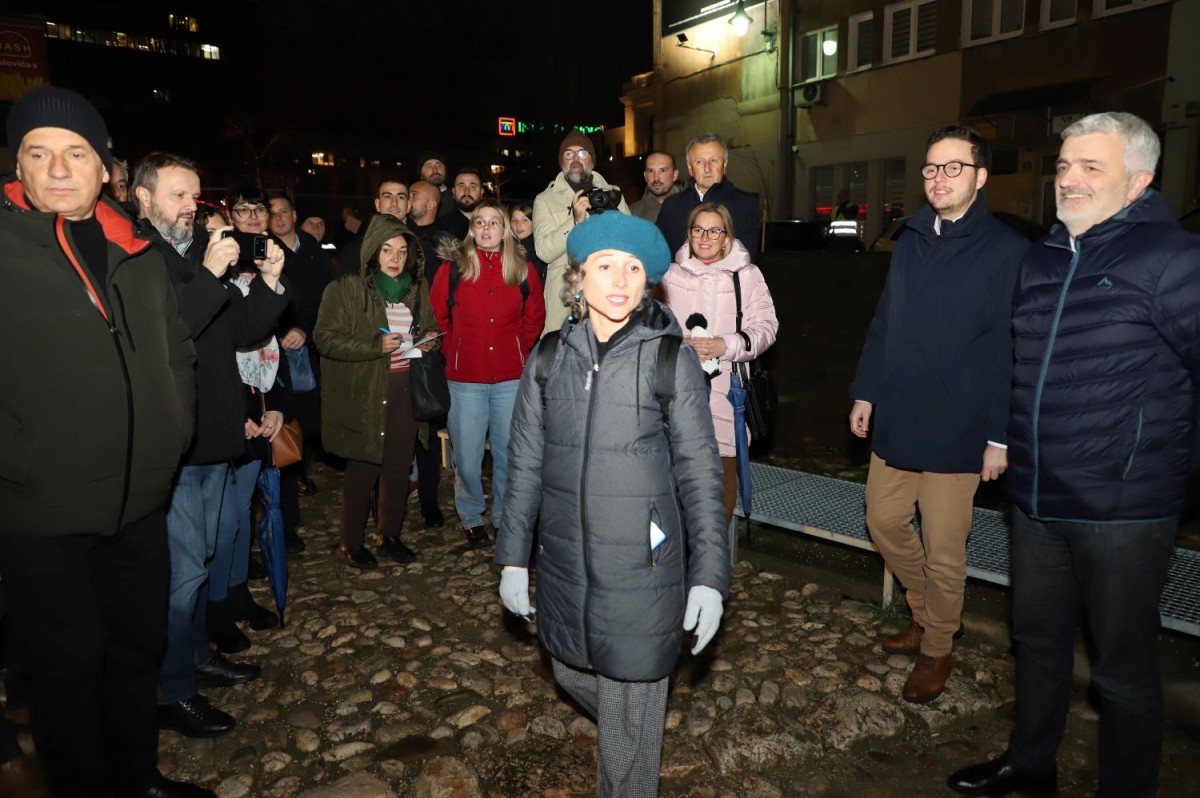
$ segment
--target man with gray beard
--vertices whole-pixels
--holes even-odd
[[[198,688],[231,686],[259,677],[260,667],[230,662],[210,648],[208,636],[208,570],[217,552],[233,547],[229,534],[217,536],[223,502],[233,499],[231,461],[242,454],[246,448],[245,393],[238,370],[234,349],[256,345],[272,333],[289,300],[281,275],[285,252],[268,239],[266,259],[256,262],[260,279],[252,280],[248,296],[222,278],[241,253],[237,238],[216,236],[211,240],[193,223],[201,183],[194,161],[166,153],[151,153],[138,165],[132,182],[141,217],[153,227],[148,236],[165,261],[183,320],[191,332],[196,350],[196,433],[173,487],[167,517],[170,586],[167,623],[167,647],[160,670],[159,725],[190,737],[216,737],[234,727],[235,718],[210,705]]]
[[[544,290],[546,313],[544,332],[558,331],[569,315],[560,295],[567,266],[566,238],[573,228],[587,219],[592,209],[588,194],[591,188],[614,189],[594,168],[596,155],[592,141],[577,129],[572,129],[560,144],[559,155],[560,173],[534,200],[534,245],[538,257],[548,264],[546,284]],[[619,212],[629,215],[630,210],[622,196],[618,206]]]

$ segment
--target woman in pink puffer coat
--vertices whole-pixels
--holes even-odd
[[[732,515],[736,494],[736,464],[732,407],[728,399],[732,363],[754,360],[775,343],[778,325],[772,297],[762,274],[741,242],[736,239],[730,214],[722,204],[702,203],[693,210],[688,221],[688,238],[661,283],[664,300],[688,335],[686,340],[699,355],[702,365],[715,358],[718,370],[711,381],[710,408],[723,466],[724,500],[727,512]],[[742,336],[736,332],[736,302],[733,280],[733,273],[739,274],[742,298]],[[692,336],[687,322],[695,314],[701,314],[711,338]]]

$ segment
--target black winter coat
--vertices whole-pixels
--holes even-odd
[[[722,471],[708,406],[708,389],[694,352],[684,344],[679,351],[667,426],[653,389],[659,337],[682,332],[671,314],[656,302],[628,322],[635,327],[614,342],[598,367],[596,342],[589,322],[563,325],[556,359],[547,376],[544,410],[535,372],[537,358],[531,355],[521,379],[510,432],[509,476],[504,519],[497,537],[495,563],[525,567],[529,563],[536,521],[541,517],[536,577],[539,640],[556,659],[618,680],[649,681],[661,678],[674,670],[680,649],[686,595],[692,586],[703,585],[725,593],[729,585],[730,556],[722,497]],[[652,551],[649,537],[652,520],[666,533],[666,540]]]
[[[1200,371],[1200,237],[1182,231],[1166,199],[1149,189],[1134,204],[1071,241],[1065,228],[1057,226],[1047,239],[1032,248],[1021,266],[1013,323],[1016,353],[1010,434],[1008,483],[1013,502],[1035,519],[1124,522],[1166,518],[1182,512],[1195,434],[1194,415]]]
[[[181,315],[191,331],[196,350],[196,435],[185,457],[185,465],[217,463],[239,457],[245,449],[244,424],[244,386],[237,371],[235,348],[256,345],[272,334],[289,301],[286,278],[280,280],[286,291],[281,295],[273,292],[260,280],[254,280],[246,297],[225,278],[219,280],[202,265],[208,241],[207,233],[198,227],[186,255],[181,255],[148,224],[144,224],[153,243],[165,262],[177,296]]]
[[[102,198],[95,212],[107,240],[108,272],[102,283],[90,270],[72,235],[72,225],[59,216],[29,209],[20,181],[9,180],[0,196],[0,268],[5,284],[0,294],[0,459],[0,534],[50,536],[93,533],[110,534],[165,507],[179,460],[191,439],[195,401],[194,350],[161,259],[112,200]]]
[[[852,399],[872,402],[872,450],[895,468],[944,473],[980,473],[988,441],[1005,444],[1012,369],[1011,315],[1013,288],[1020,261],[1030,242],[987,212],[985,192],[981,191],[965,216],[955,223],[943,223],[940,236],[932,228],[937,214],[926,205],[905,228],[892,255],[888,277],[871,324],[852,387]]]
[[[662,205],[656,223],[666,240],[671,253],[675,253],[688,241],[687,222],[691,211],[703,202],[721,203],[730,211],[737,239],[741,241],[754,261],[760,252],[761,230],[761,207],[757,197],[738,188],[727,178],[709,188],[702,201],[698,195],[694,180],[683,190],[667,198]]]

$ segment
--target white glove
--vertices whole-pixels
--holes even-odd
[[[683,627],[685,631],[696,630],[697,644],[690,652],[695,656],[712,640],[719,627],[723,603],[721,595],[718,591],[706,586],[697,585],[690,589],[686,606]]]
[[[529,601],[529,582],[528,569],[515,566],[505,566],[502,571],[499,592],[504,607],[510,612],[527,620],[531,619],[534,613]]]

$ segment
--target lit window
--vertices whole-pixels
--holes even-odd
[[[874,12],[866,12],[849,18],[848,23],[849,38],[846,67],[848,71],[853,71],[871,66],[875,46],[874,41],[875,37]]]
[[[1017,36],[1023,31],[1024,17],[1024,0],[964,0],[962,31],[963,46]]]
[[[121,32],[114,32],[113,37],[115,42],[115,46],[124,48],[129,46],[129,40],[126,34]]]
[[[59,38],[59,24],[52,22],[47,22],[47,27],[46,36],[49,38]]]
[[[1168,0],[1093,0],[1093,17],[1099,17],[1136,10],[1145,7],[1168,2]]]
[[[334,157],[332,153],[318,152],[314,152],[312,155],[312,164],[316,166],[334,166]]]
[[[1071,24],[1075,21],[1077,10],[1077,0],[1042,0],[1040,19],[1040,28],[1044,30]]]
[[[220,60],[220,48],[217,46],[209,44],[200,44],[201,57],[207,60]]]
[[[814,81],[831,77],[837,73],[838,34],[837,26],[806,33],[801,40],[798,82]]]
[[[890,63],[930,55],[936,51],[937,0],[911,0],[884,7],[884,63]]]

